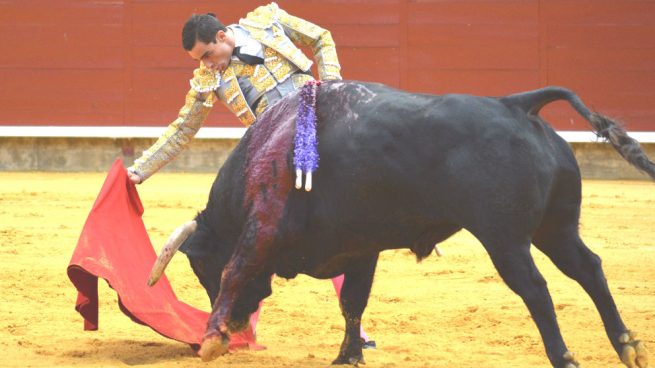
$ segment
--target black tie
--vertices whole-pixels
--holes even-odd
[[[233,53],[233,55],[237,57],[242,61],[247,64],[251,65],[262,64],[264,63],[264,59],[260,57],[242,53],[241,54],[240,49],[242,47],[235,47]]]

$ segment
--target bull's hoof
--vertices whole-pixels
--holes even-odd
[[[228,352],[229,344],[229,337],[222,335],[217,336],[211,336],[204,339],[202,343],[201,347],[198,353],[202,360],[206,362],[211,361]]]
[[[340,356],[332,362],[332,365],[351,365],[356,367],[360,364],[365,365],[366,363],[364,359],[363,355],[360,354],[359,356],[352,356],[350,357]]]
[[[620,336],[619,340],[623,345],[621,353],[621,361],[629,368],[648,368],[648,352],[644,344],[640,340],[636,340],[636,334],[629,331]]]
[[[568,351],[564,353],[563,358],[564,361],[562,367],[565,368],[576,368],[580,367],[579,363],[575,358],[574,354],[572,352]]]

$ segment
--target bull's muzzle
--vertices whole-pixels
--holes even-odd
[[[148,286],[153,286],[160,278],[168,264],[181,245],[197,228],[197,222],[194,220],[185,223],[177,228],[170,236],[161,251],[151,271],[148,281]]]

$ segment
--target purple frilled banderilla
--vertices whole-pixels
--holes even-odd
[[[312,188],[312,174],[318,167],[319,156],[317,148],[316,115],[316,104],[318,87],[322,83],[319,81],[309,81],[300,89],[300,101],[298,113],[296,121],[296,132],[294,142],[295,146],[294,151],[294,165],[296,173],[296,180],[295,185],[296,189],[302,189],[302,180],[303,172],[305,175],[305,190],[309,192]]]

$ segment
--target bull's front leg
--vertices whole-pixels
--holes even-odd
[[[344,280],[340,297],[340,306],[345,322],[345,334],[338,357],[331,364],[348,364],[355,365],[360,364],[365,364],[362,349],[363,341],[360,336],[361,322],[361,318],[364,310],[367,304],[371,289],[378,257],[377,253],[373,257],[357,262],[351,270],[344,273]]]
[[[272,245],[269,237],[262,237],[261,233],[265,231],[265,227],[256,227],[256,221],[250,221],[236,246],[234,255],[226,266],[222,275],[220,292],[213,305],[201,347],[198,353],[203,361],[210,361],[228,352],[230,334],[236,332],[242,327],[243,321],[232,321],[235,303],[248,283],[257,278],[262,279],[258,275],[266,271],[268,267],[266,263]],[[268,283],[271,277],[266,277]]]

